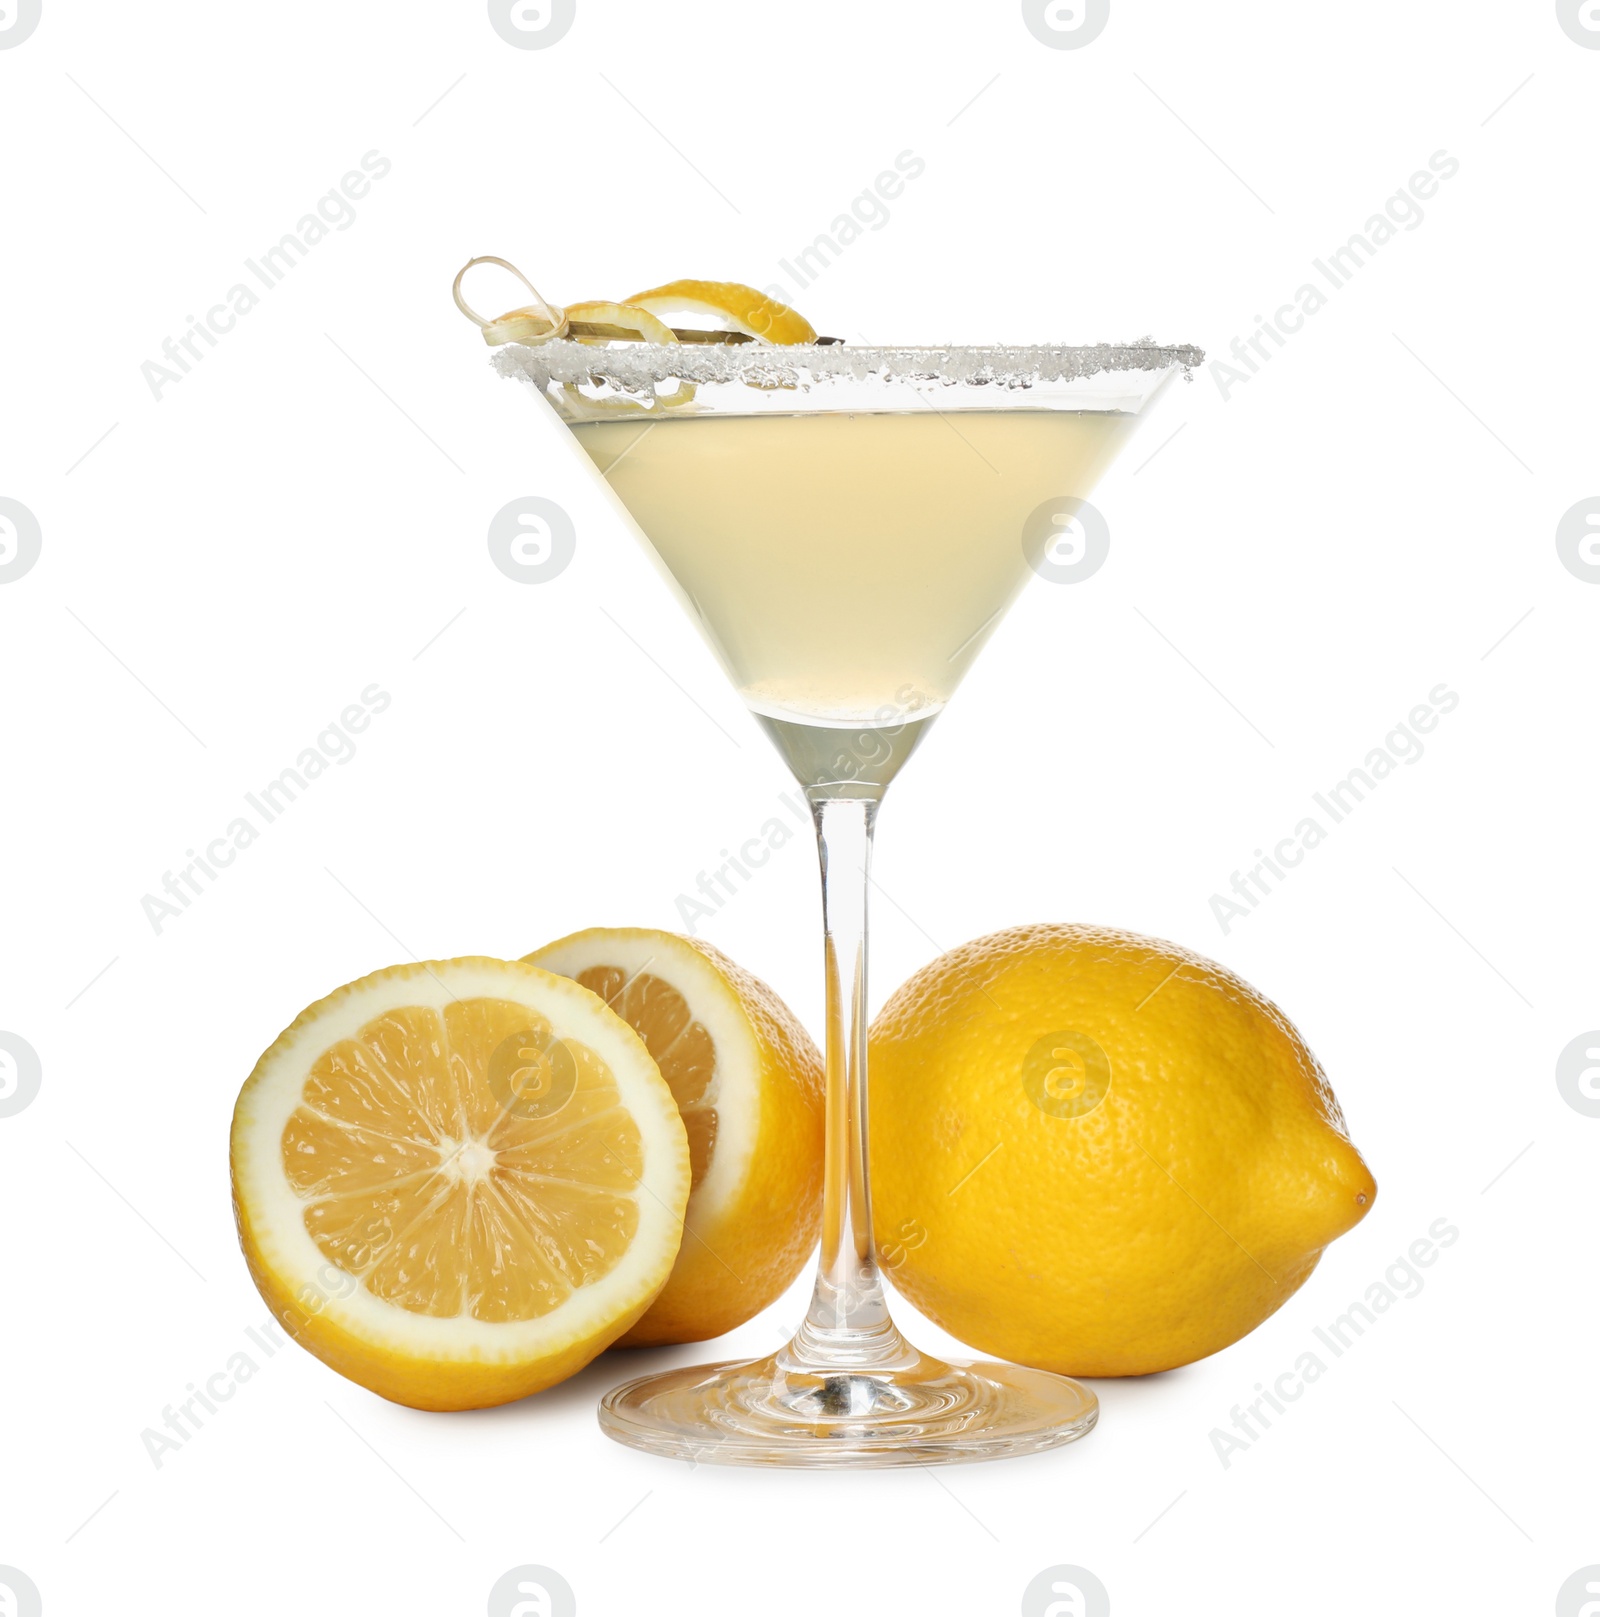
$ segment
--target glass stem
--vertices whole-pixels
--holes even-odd
[[[824,920],[826,991],[826,1157],[820,1263],[812,1301],[801,1327],[780,1360],[786,1370],[826,1375],[907,1367],[917,1359],[891,1321],[876,1258],[870,1202],[868,1154],[868,1102],[867,899],[876,799],[829,797],[812,803],[821,867]]]

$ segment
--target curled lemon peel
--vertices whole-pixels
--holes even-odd
[[[672,329],[647,310],[630,304],[590,301],[569,306],[567,311],[574,339],[584,344],[599,345],[615,341],[640,340],[663,345],[678,345],[679,339]],[[649,401],[630,399],[592,399],[581,393],[574,383],[563,384],[563,393],[574,411],[587,415],[624,416],[649,413],[683,406],[693,400],[696,390],[694,384],[680,381],[672,392]]]
[[[815,342],[817,333],[808,321],[794,309],[742,283],[684,278],[631,295],[628,304],[660,315],[673,308],[711,314],[729,322],[732,329],[766,345],[786,345]]]
[[[568,335],[569,323],[566,311],[550,303],[515,265],[498,256],[480,256],[469,260],[456,277],[452,289],[453,299],[462,313],[479,327],[487,344],[493,346],[511,342],[534,345]],[[510,311],[493,320],[487,319],[475,311],[462,296],[462,283],[468,271],[479,264],[493,264],[508,271],[524,284],[536,302]]]
[[[568,306],[567,313],[570,332],[578,341],[591,344],[630,339],[675,346],[679,340],[674,331],[649,310],[629,303],[621,304],[603,301],[587,301]]]

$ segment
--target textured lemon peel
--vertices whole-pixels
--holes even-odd
[[[744,284],[683,278],[631,295],[628,304],[659,314],[666,310],[679,309],[711,314],[732,324],[733,333],[711,333],[713,340],[726,338],[730,335],[743,336],[762,344],[781,346],[817,341],[817,333],[810,323],[794,309]]]
[[[931,1319],[977,1350],[1060,1373],[1109,1377],[1166,1370],[1218,1351],[1258,1326],[1306,1280],[1326,1246],[1363,1217],[1377,1188],[1346,1130],[1320,1065],[1284,1012],[1226,969],[1176,945],[1100,927],[1038,925],[980,937],[925,967],[892,995],[872,1027],[874,1211],[881,1239],[902,1243],[894,1285]],[[1068,1043],[1072,1029],[1097,1043],[1112,1079],[1103,1101],[1081,1112],[1049,1110],[1028,1082],[1028,1041],[1045,1028],[1050,1046]],[[955,1200],[929,1139],[968,1166],[1004,1145],[1005,1175],[974,1169]]]

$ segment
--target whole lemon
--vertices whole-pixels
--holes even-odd
[[[904,983],[871,1027],[871,1149],[876,1235],[892,1282],[933,1321],[982,1352],[1061,1373],[1092,1376],[1138,1375],[1179,1366],[1226,1348],[1279,1308],[1309,1276],[1325,1246],[1362,1219],[1377,1193],[1319,1063],[1273,1003],[1224,968],[1176,945],[1107,928],[1062,923],[1014,928],[952,949]]]

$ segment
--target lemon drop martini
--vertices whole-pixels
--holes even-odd
[[[505,260],[490,260],[520,277],[533,301],[493,320],[455,301],[481,328],[500,374],[524,381],[572,433],[634,523],[746,702],[808,794],[822,867],[826,992],[826,1157],[821,1252],[812,1302],[792,1341],[769,1357],[674,1370],[624,1383],[602,1398],[600,1424],[616,1440],[661,1455],[730,1463],[802,1466],[885,1466],[974,1460],[1048,1449],[1085,1434],[1097,1419],[1096,1397],[1071,1378],[1009,1364],[942,1362],[908,1344],[890,1318],[873,1241],[867,1154],[867,884],[874,823],[884,791],[945,704],[1066,519],[1088,495],[1165,384],[1202,361],[1199,349],[1154,345],[876,348],[821,339],[798,313],[736,283],[679,281],[620,300],[553,306]]]
[[[873,727],[901,717],[930,718],[943,707],[1028,574],[1022,536],[1029,513],[1060,492],[1092,488],[1136,418],[1118,413],[969,410],[959,420],[904,400],[901,409],[688,416],[651,423],[574,421],[573,432],[634,518],[697,612],[748,706],[766,718],[828,728]]]

